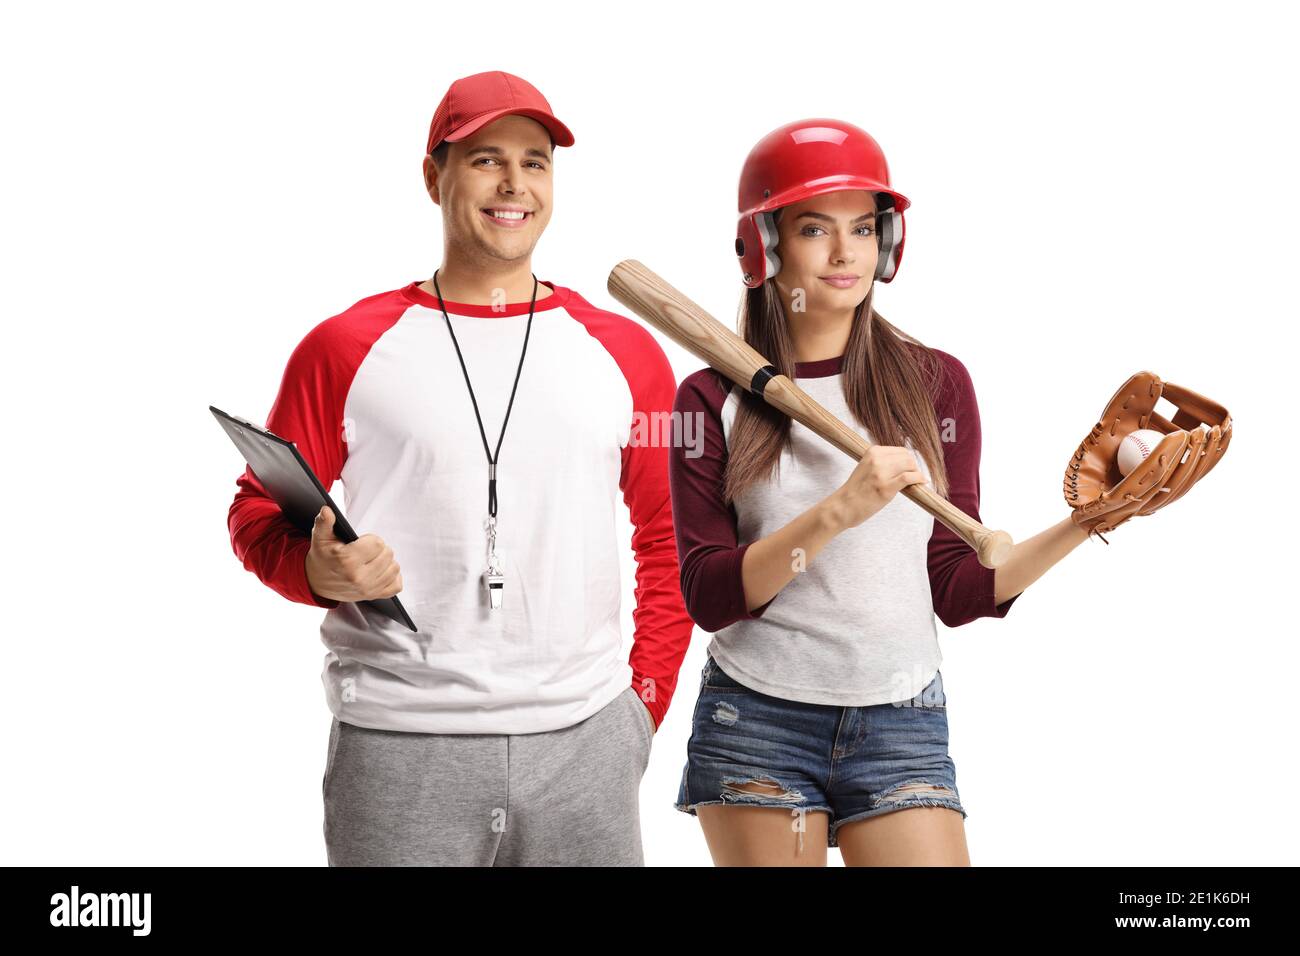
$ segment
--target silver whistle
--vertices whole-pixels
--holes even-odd
[[[483,586],[487,591],[489,599],[489,605],[491,609],[500,609],[502,604],[504,585],[504,577],[496,550],[496,520],[494,516],[489,516],[485,521],[484,526],[487,533],[487,568],[483,573]]]
[[[498,609],[502,607],[504,583],[504,577],[501,573],[494,571],[486,571],[483,576],[484,586],[488,593],[490,609]]]

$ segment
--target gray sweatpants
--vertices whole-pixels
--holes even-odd
[[[578,724],[553,731],[519,735],[411,733],[364,728],[334,719],[331,727],[323,788],[325,841],[330,866],[429,865],[439,866],[644,865],[639,818],[639,788],[649,757],[653,736],[651,716],[631,685],[609,704]]]

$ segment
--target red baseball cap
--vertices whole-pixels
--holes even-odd
[[[518,76],[500,71],[491,71],[460,78],[452,83],[435,111],[430,128],[426,152],[430,154],[441,141],[457,142],[471,135],[485,125],[504,115],[515,114],[527,116],[539,122],[547,128],[555,144],[559,146],[570,146],[575,142],[571,131],[553,115],[549,103],[536,88]]]

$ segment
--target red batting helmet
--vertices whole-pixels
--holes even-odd
[[[904,211],[911,202],[891,188],[887,163],[878,143],[860,127],[833,119],[815,118],[789,123],[768,134],[753,147],[744,164],[739,183],[739,218],[736,247],[746,286],[753,288],[778,273],[781,264],[774,251],[778,235],[773,213],[777,209],[813,196],[840,190],[868,190],[876,195],[879,254],[874,278],[887,283],[895,276],[901,258],[905,234]]]

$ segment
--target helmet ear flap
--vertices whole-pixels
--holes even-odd
[[[878,211],[876,224],[879,249],[874,279],[888,283],[892,280],[897,271],[902,251],[904,231],[903,214],[891,208]],[[888,196],[880,196],[881,201],[893,203]]]
[[[745,283],[749,288],[755,288],[780,271],[780,261],[773,250],[778,238],[775,216],[771,213],[760,212],[740,217],[735,250],[739,258]]]
[[[780,272],[781,266],[780,260],[775,251],[779,237],[775,214],[771,212],[766,212],[755,215],[764,255],[766,273],[763,278],[772,278]]]

